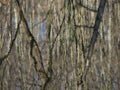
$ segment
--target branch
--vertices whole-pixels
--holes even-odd
[[[14,38],[11,42],[9,49],[7,54],[2,57],[0,57],[0,66],[4,60],[8,57],[11,51],[15,41],[17,37],[18,32],[20,27],[21,22],[21,18],[20,21],[18,23],[16,32]]]
[[[50,74],[46,81],[44,85],[43,90],[45,90],[45,89],[47,85],[50,81],[52,76],[53,71],[52,68],[52,51],[53,49],[58,36],[59,36],[62,30],[61,30],[64,23],[65,18],[65,14],[62,21],[61,25],[60,23],[60,28],[58,32],[57,33],[56,38],[55,36],[53,43],[52,41],[52,46],[50,48],[50,52],[49,59],[50,57],[48,70]],[[49,33],[50,35],[50,32]]]
[[[56,36],[52,44],[51,50],[52,49],[54,48],[55,41],[56,43],[57,38],[61,32],[62,27],[65,19],[65,14],[62,21],[62,22],[60,26],[60,27],[59,31],[58,31]]]
[[[43,62],[41,51],[39,48],[38,44],[30,30],[28,26],[27,21],[23,13],[21,6],[19,2],[19,0],[16,0],[17,4],[18,4],[19,14],[19,15],[22,20],[22,22],[25,28],[26,32],[26,33],[30,39],[31,43],[30,41],[30,45],[31,49],[30,54],[34,61],[35,68],[38,72],[39,71],[41,70],[37,70],[37,61],[35,57],[34,55],[33,57],[33,51],[32,51],[35,46],[37,47],[38,52],[40,56],[41,66],[42,64],[42,69],[43,71],[41,72],[44,72],[45,76],[48,77],[47,73],[45,71],[44,66],[42,60]],[[35,45],[34,46],[34,44],[35,44]]]
[[[44,18],[39,22],[33,25],[32,28],[36,27],[38,25],[42,22],[46,21],[46,20],[48,17],[51,11],[52,5],[54,1],[55,0],[53,0],[50,5],[50,8],[47,12]]]
[[[78,5],[86,9],[87,10],[94,12],[98,12],[98,10],[95,10],[82,4],[81,0],[80,2],[77,3]]]
[[[81,25],[75,25],[75,27],[80,28],[86,28],[93,29],[94,27],[93,26]]]
[[[102,18],[104,10],[107,0],[100,0],[100,2],[97,15],[96,18],[94,26],[94,29],[92,37],[90,42],[90,46],[88,50],[87,58],[86,59],[86,63],[84,69],[84,70],[81,76],[81,80],[79,84],[83,84],[83,81],[85,81],[87,73],[88,73],[91,61],[91,59],[93,52],[94,46],[98,36],[98,32],[101,20],[102,20]]]

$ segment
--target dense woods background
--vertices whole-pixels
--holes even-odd
[[[120,0],[0,0],[0,90],[120,90]],[[97,38],[94,46],[91,42],[93,35],[94,30],[98,30]],[[93,51],[88,61],[88,56],[90,49],[92,46],[94,47]],[[100,2],[105,2],[105,8],[100,6]],[[100,21],[99,29],[95,28],[96,24]],[[99,9],[103,9],[105,13],[99,13]],[[97,18],[97,15],[102,18],[102,19]],[[87,67],[89,70],[85,71]],[[85,75],[84,79],[82,76]]]

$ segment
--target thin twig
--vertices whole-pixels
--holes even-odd
[[[1,57],[0,58],[0,66],[4,60],[8,57],[11,52],[12,48],[17,37],[20,26],[21,22],[21,18],[20,21],[18,23],[16,32],[14,38],[11,42],[9,49],[7,54]]]
[[[89,11],[91,11],[97,13],[98,11],[99,10],[95,10],[82,4],[83,3],[81,1],[77,3],[77,7],[78,5],[84,8]]]

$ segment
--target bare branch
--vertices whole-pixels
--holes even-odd
[[[64,16],[61,24],[60,27],[59,31],[58,31],[56,36],[52,44],[51,50],[52,49],[54,48],[55,41],[56,43],[57,38],[59,35],[61,31],[65,18],[65,16]]]
[[[77,7],[78,5],[90,11],[94,12],[98,12],[98,10],[95,10],[82,4],[81,0],[80,2],[77,3]]]
[[[91,61],[91,59],[93,52],[94,46],[98,36],[98,32],[101,20],[102,20],[102,18],[104,10],[107,0],[101,0],[99,6],[98,11],[95,22],[94,27],[94,29],[93,34],[91,39],[90,44],[88,51],[87,58],[86,56],[86,61],[83,73],[82,72],[80,84],[83,85],[83,82],[86,78],[87,73],[89,70],[90,65]]]
[[[21,18],[20,21],[18,23],[17,29],[13,40],[12,40],[7,54],[2,57],[0,57],[0,66],[4,60],[8,57],[11,52],[12,48],[17,37],[18,32],[20,27],[21,22]]]
[[[19,0],[16,0],[16,1],[18,5],[19,11],[19,15],[22,20],[22,22],[26,31],[26,33],[30,39],[31,42],[30,43],[31,50],[30,53],[31,57],[33,58],[36,71],[40,71],[38,70],[37,69],[37,61],[35,57],[34,55],[33,57],[33,48],[36,46],[40,56],[40,60],[42,67],[42,69],[46,77],[48,77],[46,72],[45,71],[44,67],[43,62],[41,51],[39,48],[38,44],[30,30],[27,23],[27,20],[26,20],[22,10],[21,6],[19,2]],[[35,44],[35,45],[34,46],[34,44]]]
[[[75,27],[80,28],[86,28],[93,29],[94,27],[93,26],[81,25],[75,25]]]

